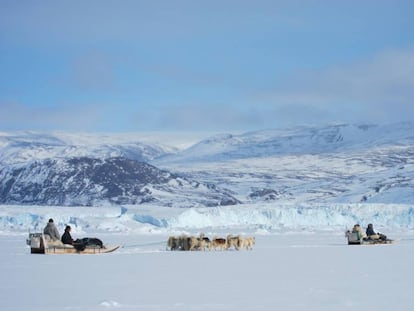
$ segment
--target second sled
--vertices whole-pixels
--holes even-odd
[[[380,239],[376,240],[367,238],[360,238],[357,232],[352,232],[348,230],[347,232],[346,230],[345,237],[346,235],[348,241],[348,245],[369,245],[388,244],[392,244],[396,241],[389,239],[382,240]]]

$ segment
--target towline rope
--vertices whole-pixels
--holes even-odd
[[[151,246],[162,245],[162,244],[166,245],[166,241],[161,241],[159,242],[155,242],[139,244],[131,244],[123,245],[122,248],[129,248],[140,247]]]

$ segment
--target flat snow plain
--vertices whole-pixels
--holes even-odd
[[[107,245],[121,243],[125,246],[115,253],[96,255],[30,255],[30,249],[25,244],[26,234],[0,234],[0,276],[0,310],[11,311],[106,310],[235,310],[239,311],[248,310],[373,310],[377,311],[414,310],[414,300],[412,294],[414,274],[412,267],[414,260],[414,231],[385,232],[400,241],[393,245],[361,246],[348,246],[342,231],[297,231],[283,232],[245,231],[240,233],[256,236],[256,245],[252,251],[214,251],[198,252],[165,251],[168,233],[158,232],[141,234],[119,233],[98,233]],[[213,233],[219,235],[239,233],[229,230]],[[91,236],[94,232],[89,232],[82,235]],[[199,234],[198,230],[187,233]]]

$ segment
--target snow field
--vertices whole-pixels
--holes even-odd
[[[292,205],[259,204],[230,207],[184,209],[147,206],[93,207],[2,206],[0,213],[0,276],[0,310],[11,311],[122,310],[190,310],[205,311],[224,310],[228,311],[275,310],[339,311],[372,309],[378,311],[412,311],[412,290],[414,251],[413,209],[410,205],[350,204],[322,205],[318,204]],[[116,253],[93,255],[32,255],[26,241],[28,231],[41,231],[51,216],[62,234],[65,224],[71,224],[73,238],[98,237],[107,245],[123,245]],[[168,235],[186,234],[198,236],[202,231],[207,237],[234,235],[255,236],[256,242],[253,251],[166,251]],[[345,227],[349,228],[357,222],[365,227],[368,222],[374,223],[375,229],[398,241],[392,245],[360,246],[347,246],[344,234]]]
[[[138,235],[106,234],[100,235],[106,243],[112,244],[122,241],[125,246],[116,253],[100,255],[31,255],[29,249],[24,243],[25,235],[0,236],[1,253],[0,258],[3,263],[0,269],[3,280],[0,284],[0,310],[36,310],[207,310],[343,310],[360,309],[408,311],[412,309],[411,285],[414,274],[411,268],[414,257],[414,235],[409,232],[404,233],[399,243],[392,245],[364,246],[348,246],[342,233],[324,231],[314,232],[257,235],[255,248],[251,251],[217,251],[195,252],[165,251],[167,235]]]

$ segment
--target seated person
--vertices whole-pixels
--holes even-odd
[[[65,230],[64,234],[63,234],[61,239],[62,243],[72,245],[74,244],[74,240],[72,238],[70,233],[71,229],[71,228],[68,224],[65,229]]]
[[[60,235],[57,228],[54,223],[53,219],[51,217],[45,227],[43,232],[44,234],[49,236],[52,242],[53,241],[59,240]]]
[[[74,240],[73,239],[70,234],[71,228],[69,225],[67,225],[61,239],[62,243],[65,244],[73,245],[78,251],[82,251],[88,246],[92,246],[90,245],[101,247],[99,248],[104,248],[102,241],[96,238],[86,238]]]
[[[364,239],[368,238],[367,237],[367,236],[360,225],[358,224],[354,225],[354,226],[352,230],[353,233],[357,233],[357,236],[359,240]]]
[[[373,224],[368,224],[368,226],[366,230],[367,237],[373,240],[385,240],[388,238],[385,235],[378,233],[375,232],[373,226]]]

